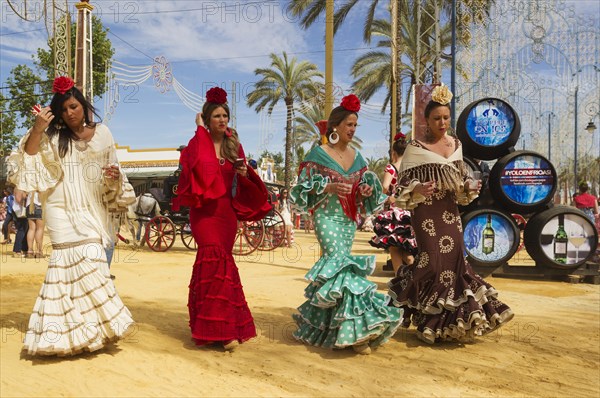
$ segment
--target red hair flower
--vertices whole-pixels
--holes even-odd
[[[54,79],[53,85],[52,92],[56,93],[63,94],[63,95],[68,91],[74,86],[74,82],[70,77],[66,76],[60,76]]]
[[[213,87],[206,92],[206,101],[211,103],[220,104],[225,104],[227,101],[227,95],[226,91],[219,87]]]
[[[399,132],[394,136],[393,140],[396,141],[402,139],[403,141],[406,137],[407,136],[402,133],[403,132]]]
[[[340,105],[348,111],[357,113],[360,109],[360,101],[357,96],[353,94],[350,94],[344,97],[343,97]]]
[[[319,129],[320,135],[325,135],[327,131],[327,127],[328,121],[326,120],[321,120],[317,122],[316,125]]]

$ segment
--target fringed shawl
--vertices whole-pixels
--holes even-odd
[[[98,232],[105,246],[109,246],[114,239],[115,233],[115,221],[118,217],[117,213],[126,212],[129,204],[135,201],[134,191],[122,170],[118,180],[107,179],[104,175],[103,168],[111,164],[118,164],[115,144],[110,130],[104,124],[97,124],[94,135],[81,150],[72,143],[66,155],[62,158],[58,155],[58,134],[50,139],[46,134],[42,135],[39,151],[36,155],[28,155],[25,151],[25,145],[30,135],[30,131],[23,137],[19,145],[19,150],[13,153],[9,160],[11,164],[11,173],[8,178],[18,189],[29,192],[40,192],[44,206],[48,195],[63,195],[60,200],[64,200],[65,212],[74,229],[91,229]]]
[[[453,154],[446,158],[425,148],[420,144],[414,141],[409,144],[404,154],[399,171],[398,186],[396,193],[397,203],[401,208],[412,209],[425,200],[424,196],[412,192],[417,184],[432,181],[436,183],[435,188],[439,191],[449,191],[455,194],[457,203],[464,206],[478,196],[477,192],[465,189],[465,180],[470,179],[466,166],[463,160],[461,141],[456,140],[457,147]]]
[[[462,154],[462,146],[458,144],[458,147],[450,157],[446,158],[422,147],[413,141],[407,148],[401,163],[399,174],[399,181],[408,178],[411,180],[416,179],[421,182],[436,181],[436,188],[441,191],[447,190],[455,192],[464,188],[464,178],[467,173]]]

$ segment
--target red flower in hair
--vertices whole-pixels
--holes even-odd
[[[74,86],[74,82],[70,77],[66,76],[60,76],[54,79],[52,91],[55,93],[64,94],[68,91]]]
[[[326,120],[320,120],[320,121],[316,123],[316,125],[319,129],[320,135],[325,135],[327,131],[327,127],[328,121]]]
[[[403,141],[406,137],[407,136],[402,133],[403,132],[398,132],[394,137],[394,139],[392,140],[396,141],[402,139]]]
[[[348,96],[343,97],[340,105],[347,110],[351,112],[355,112],[357,113],[360,109],[360,101],[357,96],[353,94],[349,94]]]
[[[206,94],[206,101],[211,103],[220,104],[225,104],[227,101],[227,95],[226,91],[219,87],[214,87],[210,89],[209,89]]]

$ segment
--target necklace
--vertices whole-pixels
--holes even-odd
[[[331,147],[339,157],[342,161],[343,160],[343,156],[341,152],[334,146],[333,145],[329,145],[330,149]]]
[[[81,152],[83,152],[88,149],[89,145],[89,141],[91,140],[91,136],[89,139],[76,138],[74,141],[74,145],[77,150]],[[86,123],[83,124],[84,130],[82,131],[85,131],[85,127],[87,127]],[[75,136],[77,136],[77,133],[75,133]],[[92,136],[93,138],[93,133]]]

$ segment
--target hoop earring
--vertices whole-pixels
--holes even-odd
[[[329,136],[329,142],[332,144],[336,144],[338,141],[339,143],[339,136],[337,133],[337,132],[336,128],[334,128],[332,133]]]

